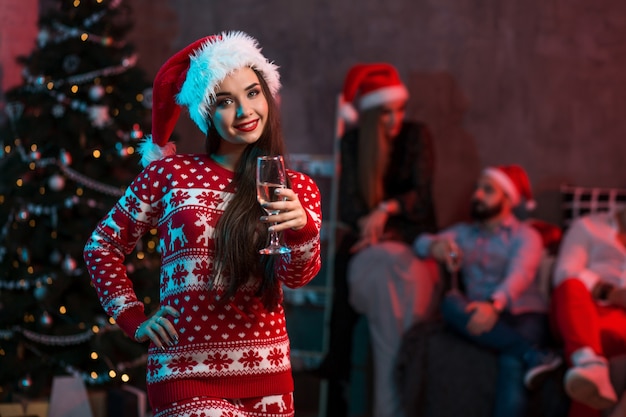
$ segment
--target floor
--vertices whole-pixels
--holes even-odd
[[[356,326],[353,345],[354,346],[350,393],[349,413],[347,417],[370,417],[371,391],[368,385],[371,373],[368,330],[366,322],[363,318]],[[294,392],[296,415],[300,417],[326,417],[326,413],[320,412],[321,408],[325,408],[325,403],[320,394],[324,381],[311,373],[304,372],[294,372],[295,391]]]

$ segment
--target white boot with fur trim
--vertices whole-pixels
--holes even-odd
[[[610,379],[608,363],[607,359],[597,355],[590,347],[584,347],[575,351],[571,356],[573,365],[565,374],[564,383],[566,392],[572,399],[596,409],[601,410],[614,406],[617,402],[617,396]]]

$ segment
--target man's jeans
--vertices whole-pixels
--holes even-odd
[[[498,373],[496,385],[496,394],[493,417],[523,417],[526,413],[528,391],[523,382],[526,369],[524,359],[525,355],[537,346],[543,346],[547,340],[548,332],[547,315],[539,313],[530,313],[515,315],[506,312],[502,312],[499,319],[490,331],[477,336],[470,334],[466,327],[472,314],[465,312],[465,307],[469,302],[461,295],[447,295],[442,302],[441,310],[444,320],[455,331],[476,344],[499,354],[498,363]]]

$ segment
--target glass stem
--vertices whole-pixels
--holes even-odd
[[[274,231],[273,231],[271,232],[270,233],[270,246],[273,247],[278,247],[280,246],[279,237],[279,233]],[[278,224],[276,223],[272,224],[274,225]]]

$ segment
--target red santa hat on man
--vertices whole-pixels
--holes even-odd
[[[505,193],[511,201],[513,206],[517,206],[525,199],[525,209],[532,210],[536,207],[536,203],[533,198],[530,181],[526,172],[521,166],[517,165],[503,165],[505,166],[487,167],[482,174],[492,179],[500,185]]]
[[[139,146],[138,150],[141,156],[141,163],[144,167],[151,162],[177,153],[175,144],[169,141],[181,112],[183,106],[188,108],[190,116],[203,133],[207,133],[210,124],[209,115],[210,106],[214,103],[217,86],[229,75],[236,70],[247,66],[259,71],[266,82],[272,95],[276,96],[280,87],[280,79],[278,67],[264,57],[256,39],[240,31],[233,31],[205,37],[192,43],[168,59],[156,74],[153,85],[152,104],[152,132]]]
[[[387,63],[373,63],[369,64],[358,64],[354,66],[348,71],[343,88],[339,113],[342,118],[351,123],[358,121],[358,114],[357,109],[361,111],[373,108],[392,101],[399,100],[406,100],[409,96],[408,90],[401,80],[395,67]]]

